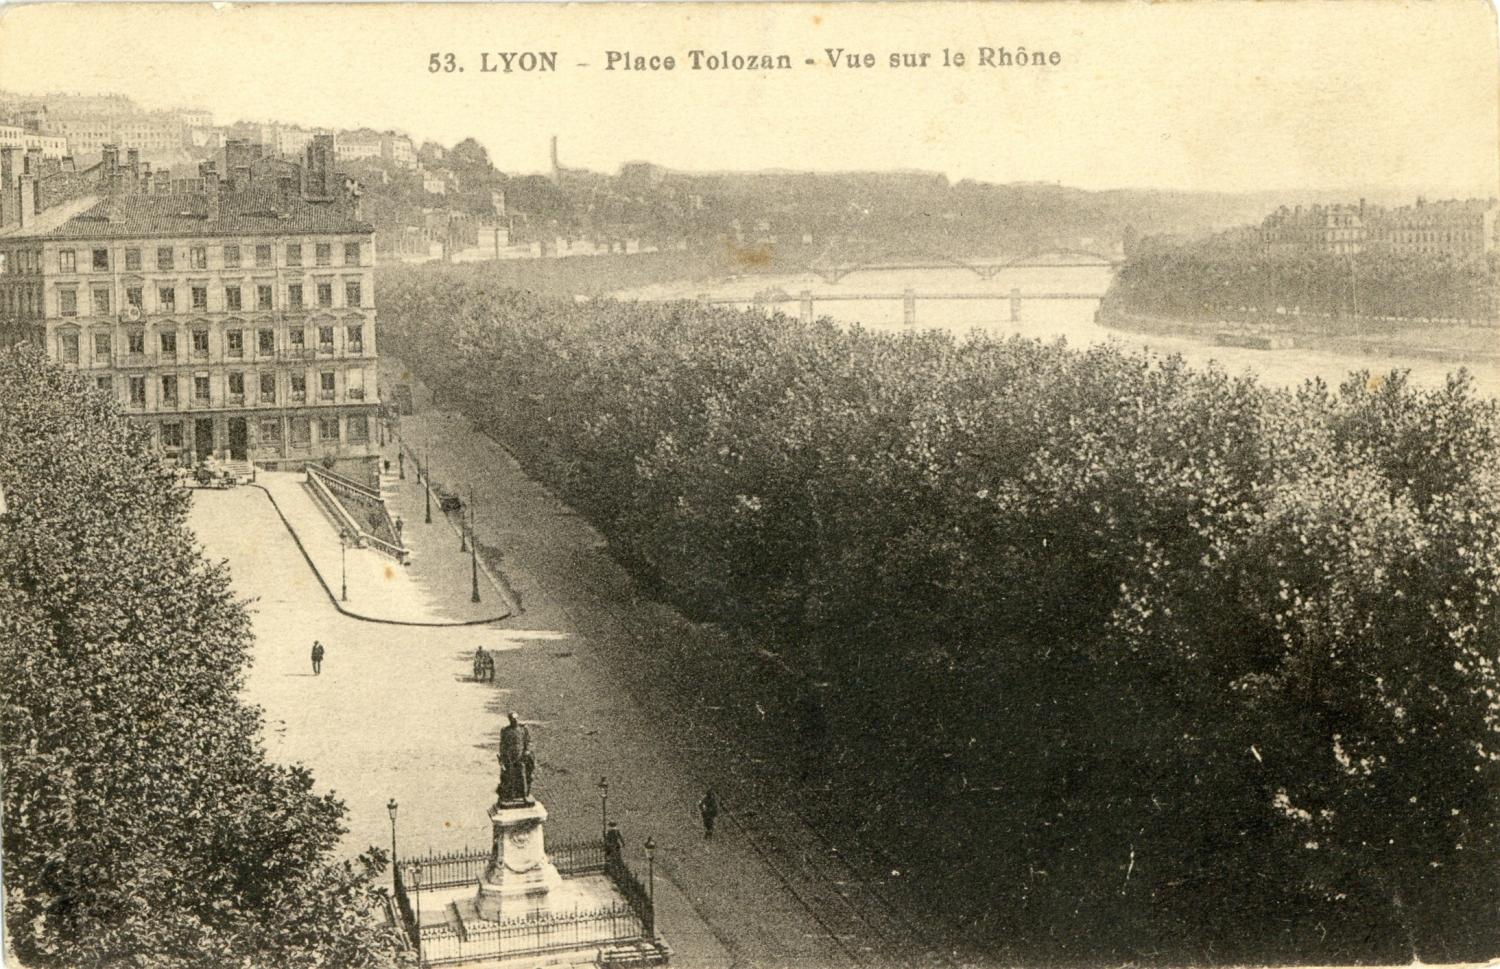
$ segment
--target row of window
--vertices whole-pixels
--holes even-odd
[[[1470,231],[1442,232],[1422,232],[1402,231],[1389,233],[1389,238],[1395,242],[1474,242],[1482,240],[1482,233]]]
[[[294,416],[288,419],[289,442],[294,446],[307,446],[313,443],[312,428],[316,425],[319,442],[337,443],[341,440],[339,416],[327,416],[314,419],[304,416]],[[352,444],[364,444],[370,440],[369,421],[367,415],[351,415],[343,420],[344,428],[343,441]],[[169,450],[181,450],[184,445],[184,424],[179,421],[165,421],[160,424],[160,438],[162,446]],[[257,425],[259,446],[279,446],[282,442],[282,421],[278,418],[262,420]]]
[[[246,394],[247,378],[259,393],[253,403],[264,404],[278,403],[278,387],[282,386],[279,371],[267,371],[248,374],[242,370],[226,373],[225,386],[226,401],[231,404],[251,403]],[[158,406],[170,407],[179,405],[183,400],[182,389],[190,389],[192,402],[199,405],[209,405],[212,401],[212,374],[205,371],[193,374],[190,379],[176,374],[161,375],[156,378],[159,382]],[[290,402],[308,401],[306,373],[300,370],[286,371],[285,399]],[[128,404],[143,408],[147,403],[147,375],[127,375],[126,382]],[[334,401],[337,393],[336,370],[322,370],[317,375],[317,401]],[[365,399],[364,371],[349,370],[345,379],[345,400],[360,401]],[[99,389],[109,394],[114,394],[114,376],[101,374],[95,381]]]
[[[76,364],[80,362],[80,334],[71,330],[59,332],[59,355],[62,362]],[[226,356],[232,358],[244,357],[246,345],[246,329],[230,329],[224,331]],[[255,330],[256,350],[259,355],[273,355],[277,351],[275,329],[267,327]],[[93,332],[93,360],[109,360],[113,347],[113,334],[109,332]],[[178,355],[178,333],[175,329],[158,333],[159,357],[171,359]],[[363,324],[346,324],[345,329],[345,351],[353,353],[363,353]],[[132,356],[143,356],[146,352],[146,335],[144,329],[132,329],[126,333],[126,353]],[[210,329],[196,328],[190,332],[191,352],[198,356],[206,356],[210,350]],[[321,325],[316,328],[317,350],[330,354],[334,348],[334,325]],[[299,328],[287,331],[287,343],[292,351],[306,350],[306,331]]]
[[[0,316],[15,317],[21,316],[28,317],[41,316],[42,292],[40,284],[25,284],[0,288]]]
[[[0,251],[0,274],[33,274],[40,271],[41,259],[41,252],[37,250],[23,249],[22,250]]]
[[[57,254],[59,273],[78,273],[80,263],[92,272],[108,272],[111,268],[111,250],[106,247],[96,247],[89,250],[61,249]],[[241,268],[246,253],[251,254],[255,268],[274,268],[272,244],[259,244],[243,247],[237,244],[226,244],[221,247],[223,268]],[[178,248],[171,246],[160,246],[155,249],[155,268],[159,271],[174,271],[177,267]],[[189,246],[186,251],[186,268],[204,270],[209,268],[208,246]],[[317,243],[313,247],[313,266],[326,267],[332,265],[333,243]],[[299,267],[303,265],[304,245],[300,243],[289,243],[284,246],[286,267]],[[124,271],[141,271],[143,267],[141,247],[124,248]],[[357,266],[361,265],[361,244],[357,242],[343,243],[343,266]]]
[[[222,310],[232,312],[247,309],[245,296],[253,295],[254,310],[269,311],[274,309],[274,287],[269,284],[257,284],[250,294],[240,285],[224,286]],[[286,308],[292,310],[312,307],[333,309],[334,287],[333,282],[320,282],[315,285],[315,303],[306,303],[303,283],[287,284]],[[178,308],[177,286],[161,286],[156,289],[154,313],[176,313]],[[90,290],[90,308],[93,316],[106,316],[112,313],[112,293],[109,288],[95,287]],[[79,316],[79,294],[77,289],[60,287],[57,292],[59,316],[70,317]],[[344,284],[344,307],[353,308],[363,306],[363,291],[361,281],[347,280]],[[189,307],[192,311],[208,311],[208,286],[194,285],[188,287]],[[142,312],[146,311],[143,286],[126,287],[126,305]]]

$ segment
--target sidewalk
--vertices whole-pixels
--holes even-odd
[[[308,491],[302,473],[259,471],[255,485],[267,494],[339,611],[351,617],[379,622],[418,625],[464,625],[498,621],[512,614],[510,602],[481,563],[479,574],[480,603],[473,603],[470,554],[459,552],[458,532],[435,514],[432,526],[423,524],[421,488],[382,489],[392,514],[405,520],[404,541],[412,553],[406,566],[374,548],[341,547],[338,526]],[[396,485],[416,484],[411,480]]]

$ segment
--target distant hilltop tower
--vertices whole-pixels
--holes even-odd
[[[551,170],[551,179],[555,185],[560,184],[562,171],[559,160],[558,142],[558,138],[555,134],[551,137],[550,148]]]

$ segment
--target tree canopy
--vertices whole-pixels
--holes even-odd
[[[206,560],[186,524],[187,495],[151,451],[147,435],[128,426],[115,405],[78,374],[52,365],[36,350],[22,347],[0,354],[0,482],[8,510],[0,519],[0,762],[3,771],[6,926],[11,946],[30,965],[187,967],[232,966],[345,967],[394,965],[394,938],[378,923],[370,879],[389,859],[377,848],[348,863],[334,857],[345,811],[338,799],[319,791],[307,769],[268,764],[260,740],[261,714],[239,699],[252,635],[246,607],[233,596],[226,567]]]
[[[478,269],[388,271],[382,279],[385,347],[595,522],[623,563],[691,618],[713,621],[778,654],[806,681],[824,683],[831,754],[824,774],[837,799],[901,866],[914,895],[965,915],[974,935],[1032,959],[1108,958],[1237,961],[1468,960],[1500,953],[1500,818],[1497,813],[1500,622],[1500,475],[1495,402],[1478,397],[1464,374],[1426,390],[1393,373],[1285,391],[1112,345],[1077,351],[1060,344],[914,333],[893,336],[695,304],[574,303],[507,290]],[[727,679],[702,688],[729,697],[743,685]]]

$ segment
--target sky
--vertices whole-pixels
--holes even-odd
[[[473,135],[505,172],[545,171],[550,136],[559,136],[563,164],[613,172],[622,161],[649,160],[682,170],[807,169],[921,169],[994,182],[1045,181],[1081,187],[1198,190],[1421,189],[1433,195],[1500,195],[1500,67],[1494,9],[1482,0],[1303,0],[1045,3],[322,5],[43,5],[0,8],[0,90],[122,92],[146,107],[203,106],[219,121],[272,120],[323,126],[393,128],[448,144]],[[794,68],[783,71],[691,71],[688,51],[789,55]],[[555,51],[558,69],[543,73],[481,71],[483,53],[496,65],[501,51]],[[981,66],[982,47],[1057,53],[1056,66]],[[610,50],[677,59],[675,70],[605,71]],[[832,67],[828,51],[876,55],[875,67]],[[889,56],[928,53],[928,67],[891,68]],[[433,54],[452,54],[459,70],[430,72]],[[965,66],[942,66],[943,50],[965,54]]]

